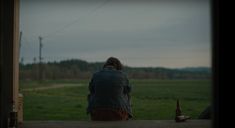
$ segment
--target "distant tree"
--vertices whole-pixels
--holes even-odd
[[[101,69],[104,63],[105,62],[101,62],[89,63],[83,60],[75,59],[71,59],[69,60],[64,60],[59,62],[53,61],[55,62],[48,62],[43,64],[44,69],[44,73],[43,74],[45,79],[49,79],[53,80],[60,79],[89,79],[93,73]],[[125,65],[124,70],[128,74],[129,78],[138,79],[207,79],[211,78],[211,73],[209,68],[201,68],[197,69],[197,68],[175,69],[171,69],[159,67],[143,67],[136,68],[132,67],[126,66]],[[38,65],[36,62],[36,58],[34,58],[34,62],[31,64],[21,64],[20,67],[20,80],[36,80],[38,76]]]

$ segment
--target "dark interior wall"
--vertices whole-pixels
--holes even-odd
[[[14,8],[14,0],[0,0],[0,27],[0,72],[1,70],[0,79],[0,119],[1,117],[0,124],[0,128],[7,128],[9,113],[10,112],[12,108],[13,92],[13,30]]]
[[[221,41],[219,32],[219,30],[221,34],[220,19],[219,14],[221,13],[219,12],[220,8],[219,0],[212,0],[212,6],[211,11],[212,17],[212,41],[213,45],[212,50],[212,58],[213,66],[212,64],[213,70],[213,83],[212,81],[213,87],[213,96],[212,94],[213,100],[213,113],[212,117],[213,123],[213,128],[219,128],[220,126],[219,122],[220,124],[221,120],[223,121],[228,119],[226,118],[220,118],[219,120],[219,116],[222,117],[226,117],[226,114],[221,116],[221,112],[218,111],[220,110],[224,110],[226,109],[221,109],[221,104],[225,104],[220,102],[224,100],[218,100],[223,98],[220,97],[221,93],[221,84],[223,87],[227,85],[222,85],[221,78],[223,76],[227,76],[228,75],[218,70],[222,67],[221,66],[219,63],[219,58],[220,54],[219,53],[221,49]],[[223,43],[225,43],[224,41]],[[220,44],[220,48],[219,46]],[[220,77],[219,75],[220,73]],[[219,114],[220,112],[220,116]]]

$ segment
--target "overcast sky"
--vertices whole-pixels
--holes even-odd
[[[85,60],[89,62],[101,61],[105,61],[108,57],[113,56],[119,58],[124,65],[133,66],[156,66],[176,68],[198,66],[206,66],[210,67],[211,63],[210,15],[210,5],[209,0],[178,0],[177,2],[154,0],[148,0],[144,2],[138,1],[126,1],[118,2],[115,0],[95,0],[88,2],[84,2],[90,0],[21,0],[20,11],[20,29],[23,33],[22,38],[21,55],[24,59],[24,63],[32,62],[34,57],[39,57],[39,41],[38,36],[43,36],[43,44],[42,55],[45,61],[50,61],[76,58]]]

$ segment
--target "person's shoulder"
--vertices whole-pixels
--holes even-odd
[[[121,70],[117,70],[119,74],[126,78],[127,78],[128,74],[127,76],[127,73]]]
[[[122,70],[108,69],[102,69],[98,71],[93,74],[93,75],[97,75],[101,74],[106,73],[116,74],[117,76],[117,74],[123,76],[127,77],[127,73]]]
[[[93,73],[93,77],[101,73],[102,71],[103,70],[99,70]]]
[[[119,70],[120,73],[124,75],[127,75],[127,73],[121,70]]]

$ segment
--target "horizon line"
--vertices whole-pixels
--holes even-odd
[[[175,67],[159,66],[136,66],[124,65],[126,64],[122,65],[125,67],[136,68],[164,68],[173,69],[177,69],[192,68],[212,68],[212,66],[201,66],[203,65],[199,66],[189,66]],[[54,60],[48,60],[41,63],[52,63],[56,62],[59,63],[63,61],[76,60],[84,61],[88,63],[105,63],[105,61],[88,61],[83,59],[75,58],[67,58],[69,59]],[[40,61],[31,62],[33,61],[29,62],[23,63],[19,61],[19,64],[27,65],[28,64],[38,64],[39,62]]]

